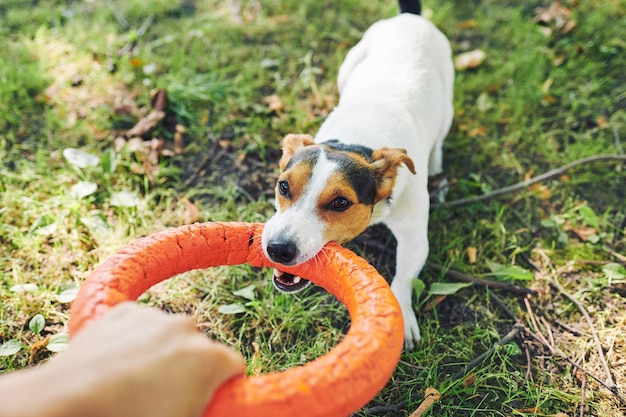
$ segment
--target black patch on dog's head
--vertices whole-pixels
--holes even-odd
[[[321,151],[319,147],[310,146],[302,149],[295,153],[285,166],[285,171],[292,167],[296,164],[301,163],[306,163],[310,165],[314,165],[318,158]]]
[[[372,158],[373,150],[370,148],[362,145],[354,144],[347,144],[343,143],[336,139],[332,139],[321,143],[323,145],[325,145],[333,149],[345,152],[349,152],[356,153],[360,155],[370,162],[372,162]]]
[[[347,153],[354,153],[361,156],[368,162],[372,162],[372,156],[373,150],[365,146],[354,144],[346,144],[334,139],[323,142],[322,145],[329,147],[332,151],[327,153],[328,158],[338,164],[340,170],[344,177],[350,184],[356,193],[360,203],[368,205],[372,205],[376,196],[377,184],[377,179],[373,171],[363,164],[346,154]]]

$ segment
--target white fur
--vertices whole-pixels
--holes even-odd
[[[361,40],[348,54],[339,71],[338,84],[341,101],[323,124],[315,138],[316,142],[335,138],[347,143],[357,143],[375,149],[383,146],[405,148],[415,165],[418,174],[412,175],[405,166],[399,170],[390,205],[383,201],[375,207],[371,223],[381,222],[387,225],[397,239],[396,274],[390,287],[401,305],[405,326],[405,346],[411,350],[421,339],[418,323],[412,306],[412,281],[420,272],[428,256],[428,239],[427,232],[429,211],[428,176],[442,172],[442,143],[449,130],[453,116],[452,100],[454,72],[449,43],[445,36],[428,20],[418,15],[402,14],[393,18],[377,22],[368,29]]]
[[[322,248],[327,242],[323,241],[324,224],[317,214],[317,196],[326,188],[328,179],[332,172],[338,169],[337,164],[327,159],[323,150],[313,168],[311,180],[306,186],[302,196],[291,206],[282,212],[278,206],[276,214],[266,222],[262,235],[262,242],[268,242],[272,236],[281,236],[286,240],[293,240],[298,248],[298,256],[289,264],[296,265],[304,262],[318,254]],[[265,255],[269,257],[266,244],[263,244]]]
[[[340,69],[338,79],[340,102],[321,127],[315,138],[317,143],[334,138],[346,143],[365,145],[373,149],[384,147],[405,148],[416,166],[417,175],[412,175],[404,165],[398,171],[391,200],[378,203],[374,208],[371,223],[385,223],[396,237],[397,243],[396,274],[390,286],[402,309],[405,326],[405,347],[411,350],[421,339],[418,325],[412,304],[412,281],[420,272],[428,255],[428,238],[427,233],[429,210],[428,176],[442,172],[442,143],[450,127],[453,115],[452,98],[454,73],[449,43],[444,35],[429,21],[421,16],[402,14],[392,18],[377,22],[368,29],[359,43],[351,49]],[[311,207],[298,206],[278,213],[267,222],[262,239],[280,232],[296,234],[299,245],[304,245],[303,253],[310,258],[326,244],[322,239],[320,220]],[[319,191],[320,171],[316,169],[310,191],[311,198]],[[306,260],[304,256],[299,256],[298,263]]]

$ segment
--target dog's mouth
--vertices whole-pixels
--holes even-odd
[[[298,276],[284,272],[275,269],[274,271],[273,282],[274,286],[280,291],[286,293],[294,293],[298,292],[302,290],[310,284],[310,281],[302,278]]]

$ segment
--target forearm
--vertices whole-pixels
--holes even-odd
[[[49,363],[37,368],[28,369],[0,376],[0,417],[40,417],[44,415],[48,417],[75,417],[88,415],[85,412],[86,401],[82,392],[84,387],[76,384],[67,373],[60,373],[56,371],[53,365]]]

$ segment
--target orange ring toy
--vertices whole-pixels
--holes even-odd
[[[279,267],[283,271],[309,279],[335,295],[348,309],[352,323],[347,335],[328,353],[304,365],[284,371],[256,376],[233,378],[221,386],[204,412],[204,417],[224,416],[233,417],[278,417],[282,416],[323,417],[345,416],[358,410],[379,392],[391,376],[399,360],[404,338],[402,316],[397,302],[383,278],[364,260],[337,244],[331,242],[324,250],[323,256],[295,267]],[[262,223],[203,223],[174,228],[139,239],[122,249],[97,268],[84,283],[72,305],[70,317],[70,333],[74,334],[90,322],[120,302],[134,300],[151,286],[175,275],[189,270],[224,265],[250,264],[257,267],[275,267],[273,263],[266,259],[261,248]]]

